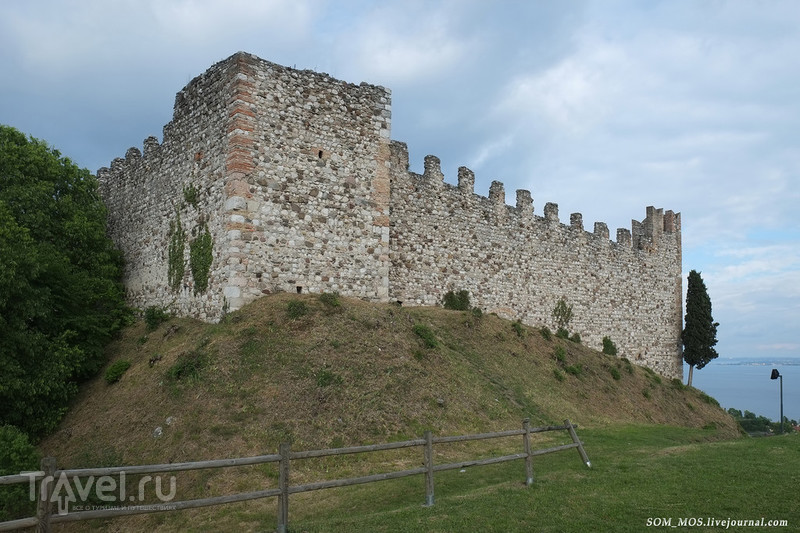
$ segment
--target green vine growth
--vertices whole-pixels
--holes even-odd
[[[183,194],[185,202],[191,205],[196,209],[198,205],[198,197],[199,191],[195,186],[191,184],[183,187]]]
[[[204,226],[204,232],[190,243],[190,267],[194,281],[194,292],[197,294],[205,291],[208,286],[209,274],[213,258],[212,250],[213,242],[207,226]]]
[[[171,289],[177,292],[180,288],[184,276],[185,270],[184,254],[185,250],[185,231],[182,226],[179,212],[176,212],[176,220],[170,222],[170,238],[168,250],[168,282]]]

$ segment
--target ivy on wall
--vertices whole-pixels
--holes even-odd
[[[196,209],[198,206],[198,199],[199,191],[195,186],[191,184],[183,187],[183,194],[185,202],[192,206]]]
[[[213,242],[207,226],[204,225],[203,232],[195,239],[190,244],[190,267],[194,283],[194,290],[195,294],[203,292],[207,289],[208,285],[209,274],[213,258],[212,252]]]
[[[187,238],[187,233],[181,221],[180,211],[188,204],[197,209],[199,190],[191,184],[183,188],[184,203],[176,209],[176,219],[170,222],[168,256],[168,282],[171,289],[177,293],[180,289],[186,271],[185,257],[185,249]],[[212,251],[213,243],[211,236],[201,214],[198,220],[201,230],[200,235],[189,243],[189,266],[194,282],[194,293],[198,294],[207,291],[210,270],[213,257]],[[193,235],[198,227],[192,230]]]
[[[176,211],[176,220],[170,222],[170,238],[168,250],[168,282],[171,289],[177,292],[180,288],[185,272],[185,264],[184,260],[185,246],[185,231],[182,226],[180,213]]]

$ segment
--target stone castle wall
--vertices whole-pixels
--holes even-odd
[[[557,204],[545,204],[542,217],[535,215],[530,191],[516,191],[516,208],[506,205],[503,183],[493,181],[487,198],[474,193],[474,174],[466,167],[460,167],[457,187],[443,182],[439,159],[428,155],[423,176],[408,171],[408,156],[405,145],[394,142],[392,148],[391,247],[390,296],[410,305],[437,305],[447,291],[469,290],[472,304],[510,319],[519,319],[528,324],[554,326],[552,311],[561,297],[572,306],[574,316],[569,330],[580,333],[583,343],[601,350],[603,337],[609,335],[617,345],[619,354],[669,376],[680,376],[681,286],[681,256],[680,215],[648,207],[644,222],[633,221],[633,230],[618,229],[616,242],[610,241],[607,226],[597,222],[592,233],[585,231],[580,213],[571,214],[570,226],[559,222]]]
[[[488,198],[474,194],[474,174],[463,166],[459,171],[457,187],[444,183],[438,159],[428,155],[423,176],[408,171],[408,154],[404,144],[390,141],[391,101],[388,89],[366,84],[352,85],[318,73],[282,67],[240,52],[195,78],[177,95],[173,120],[164,129],[163,144],[146,138],[143,153],[134,148],[97,174],[109,210],[110,234],[126,256],[125,282],[130,302],[137,306],[166,305],[178,313],[215,321],[227,309],[235,310],[262,294],[280,291],[329,292],[376,301],[398,300],[410,305],[437,305],[447,290],[469,290],[475,306],[534,325],[554,326],[550,313],[560,297],[572,305],[575,317],[571,325],[591,347],[599,347],[605,334],[617,342],[620,354],[669,376],[680,376],[681,284],[680,215],[649,208],[644,222],[633,222],[632,230],[617,230],[617,242],[610,241],[605,224],[596,224],[594,234],[583,230],[580,214],[573,214],[570,225],[560,224],[555,204],[546,204],[543,217],[534,215],[530,192],[517,190],[516,208],[506,205],[502,183],[493,182]],[[213,239],[213,257],[206,290],[199,292],[190,265],[190,245],[207,230]],[[182,261],[186,272],[172,287],[168,273],[178,222],[185,233]]]

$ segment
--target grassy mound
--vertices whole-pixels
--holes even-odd
[[[121,359],[132,364],[111,386],[100,376],[84,388],[57,432],[39,445],[42,453],[57,457],[60,468],[178,462],[275,453],[280,442],[289,441],[295,451],[409,439],[429,429],[438,435],[461,434],[517,428],[527,416],[533,425],[559,424],[567,418],[585,428],[601,428],[611,424],[655,424],[695,428],[715,439],[739,436],[738,426],[710,397],[623,360],[559,338],[544,339],[539,330],[493,316],[431,308],[410,308],[325,296],[280,294],[262,298],[215,324],[172,318],[149,330],[143,322],[127,329],[110,348],[110,366]],[[273,485],[277,474],[273,464],[241,471],[213,470],[181,474],[177,499],[197,498],[249,490]],[[320,471],[336,478],[375,472],[376,465],[395,470],[420,461],[411,451],[405,455],[351,456],[316,460],[292,473],[294,481],[318,480]],[[164,514],[124,520],[136,528],[150,527],[171,519]],[[236,511],[219,507],[195,512],[215,522]],[[275,501],[252,504],[272,509]]]

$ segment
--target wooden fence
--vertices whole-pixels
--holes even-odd
[[[38,532],[50,532],[50,524],[157,512],[174,511],[266,498],[276,496],[278,502],[277,533],[286,533],[289,519],[289,496],[297,493],[373,482],[423,474],[425,478],[425,505],[434,506],[434,472],[525,459],[526,485],[533,484],[533,457],[544,454],[576,448],[588,468],[591,464],[573,425],[567,419],[562,426],[531,427],[526,418],[521,429],[470,435],[435,437],[428,430],[423,438],[399,442],[341,448],[293,452],[289,443],[281,443],[278,454],[239,458],[169,464],[57,470],[55,457],[42,458],[41,471],[0,477],[0,485],[6,485],[36,482],[37,516],[0,523],[0,532],[35,526]],[[56,480],[94,476],[102,476],[151,474],[260,464],[279,463],[279,482],[277,488],[222,496],[149,505],[123,506],[119,508],[73,512],[57,512],[54,508],[59,499],[53,497],[54,485],[59,485]],[[398,449],[423,446],[424,467],[352,478],[323,481],[299,485],[290,485],[290,463],[295,460]],[[438,444],[500,438],[522,436],[522,452],[516,454],[444,464],[434,464],[433,445]],[[569,434],[573,443],[537,450],[531,449],[531,434],[565,429]]]

